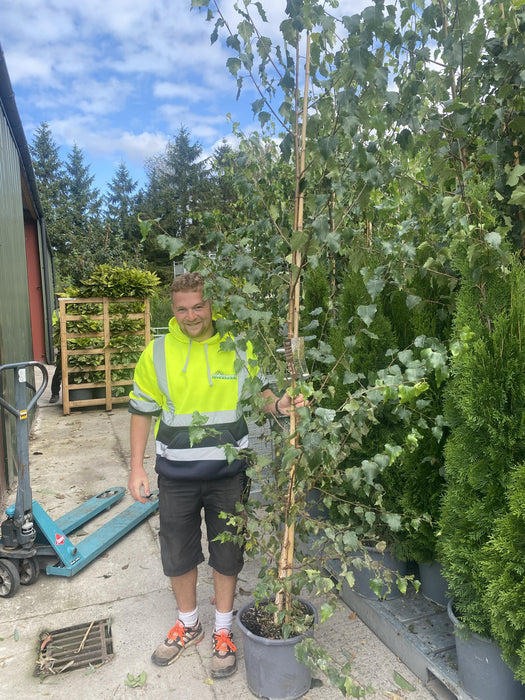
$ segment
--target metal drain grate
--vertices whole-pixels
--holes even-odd
[[[44,633],[40,637],[40,649],[35,671],[37,676],[58,674],[67,671],[90,666],[96,667],[107,662],[113,658],[113,644],[111,636],[111,620],[105,619]]]

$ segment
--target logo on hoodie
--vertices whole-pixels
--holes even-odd
[[[222,370],[218,370],[212,374],[212,379],[223,380],[236,380],[238,375],[234,374],[227,374],[221,371]]]

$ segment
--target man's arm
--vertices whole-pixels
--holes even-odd
[[[143,460],[150,431],[152,417],[138,414],[131,414],[130,431],[131,461],[131,472],[128,483],[128,488],[132,497],[141,503],[145,503],[146,498],[150,496],[150,490],[149,481],[143,466]]]

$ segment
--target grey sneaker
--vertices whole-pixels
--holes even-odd
[[[59,396],[58,394],[53,394],[49,400],[49,402],[50,404],[58,402]]]
[[[211,674],[212,678],[218,679],[227,677],[233,674],[237,669],[236,654],[237,649],[233,641],[233,636],[231,632],[226,630],[221,630],[213,634],[213,652],[211,668]]]
[[[179,619],[175,625],[169,632],[167,637],[164,642],[159,645],[152,655],[152,661],[159,666],[167,666],[175,661],[187,647],[198,644],[204,638],[204,633],[200,621],[193,627],[185,627]]]

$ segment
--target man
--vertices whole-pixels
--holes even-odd
[[[61,353],[59,349],[56,354],[55,369],[51,383],[51,396],[48,402],[52,404],[58,402],[60,393],[62,368],[61,365]]]
[[[259,376],[265,412],[273,415],[291,413],[292,399],[286,392],[280,399],[271,391],[265,378],[258,370],[249,345],[242,358],[237,350],[221,349],[222,339],[214,326],[211,300],[203,298],[203,277],[198,273],[185,273],[174,280],[171,289],[173,317],[170,322],[168,335],[154,340],[143,352],[136,367],[129,407],[131,414],[131,473],[128,485],[132,497],[142,503],[150,494],[150,486],[142,463],[153,416],[160,418],[156,424],[156,471],[158,475],[161,555],[164,573],[170,577],[179,612],[179,619],[152,655],[153,662],[164,667],[175,661],[186,648],[201,641],[204,634],[199,618],[196,595],[197,567],[204,559],[201,547],[201,510],[204,509],[215,594],[216,611],[211,674],[213,678],[225,678],[236,670],[235,648],[231,632],[237,576],[243,565],[243,549],[232,542],[214,542],[217,535],[226,529],[225,521],[219,518],[219,512],[235,512],[235,504],[247,497],[246,462],[240,457],[228,464],[223,445],[233,445],[240,449],[248,447],[248,431],[240,403],[245,381],[251,376]],[[200,442],[191,444],[189,430],[195,412],[207,417],[206,428],[210,429]],[[293,400],[296,407],[305,405],[302,395]],[[243,359],[241,370],[235,360]]]
[[[55,360],[55,369],[51,383],[51,396],[49,400],[49,404],[57,403],[59,398],[62,376],[61,346],[60,327],[58,311],[55,309],[52,314],[53,334],[53,341],[57,349]]]

